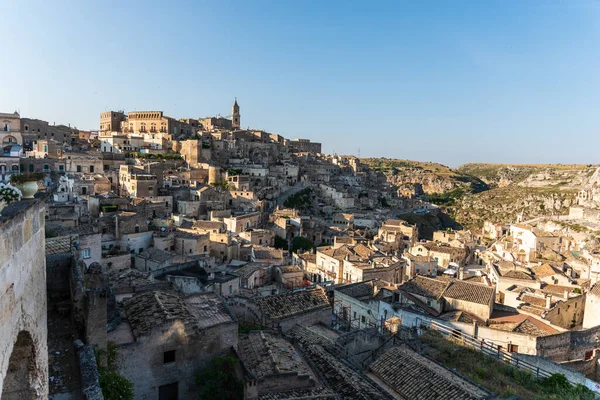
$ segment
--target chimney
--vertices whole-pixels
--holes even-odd
[[[551,294],[547,294],[545,297],[546,303],[546,309],[550,309],[551,308],[551,304],[552,296]]]
[[[568,300],[569,296],[569,291],[565,289],[563,295],[565,300]]]
[[[459,266],[458,273],[458,278],[459,280],[463,280],[464,278],[464,268],[463,266]]]

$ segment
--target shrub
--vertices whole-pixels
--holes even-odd
[[[27,173],[15,174],[11,175],[10,180],[13,183],[19,184],[22,183],[35,181],[39,181],[43,179],[45,175],[42,173],[36,172],[32,172],[34,173]]]
[[[236,359],[232,357],[217,357],[212,359],[210,365],[196,373],[196,383],[200,387],[198,400],[234,400],[243,398],[243,383],[237,377],[235,369]]]
[[[311,250],[315,247],[313,242],[306,238],[300,236],[293,238],[292,245],[292,252],[296,253],[301,249],[306,251],[307,250]]]

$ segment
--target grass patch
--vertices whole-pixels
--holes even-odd
[[[561,400],[565,399],[580,400],[589,400],[596,399],[592,391],[580,385],[572,386],[562,374],[555,374],[548,378],[537,379],[531,372],[517,369],[510,365],[466,347],[462,347],[456,342],[445,338],[435,331],[427,331],[419,338],[427,346],[424,353],[449,368],[454,369],[463,375],[494,392],[499,393],[502,398],[506,398],[517,395],[525,399],[542,400]]]

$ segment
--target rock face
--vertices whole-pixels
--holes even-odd
[[[577,204],[578,200],[577,193],[582,189],[594,187],[594,182],[600,178],[600,168],[596,165],[505,165],[483,164],[466,164],[456,169],[466,174],[472,174],[489,184],[492,189],[474,196],[464,196],[457,204],[454,211],[457,220],[467,226],[481,226],[484,220],[488,219],[494,222],[509,222],[521,219],[525,220],[551,214],[567,214],[570,206]]]
[[[362,159],[361,162],[365,163],[373,170],[384,174],[386,181],[397,187],[401,188],[409,186],[417,186],[417,191],[421,190],[426,194],[443,194],[458,189],[462,189],[466,192],[472,192],[477,193],[488,189],[488,185],[478,178],[452,169],[444,165],[435,163],[404,160],[386,159]]]
[[[572,190],[564,191],[541,188],[522,187],[515,185],[510,185],[505,187],[494,189],[474,195],[468,195],[461,198],[453,208],[453,213],[457,221],[467,227],[480,227],[486,219],[494,223],[507,222],[515,222],[519,220],[526,220],[550,214],[567,214],[570,206],[576,204],[576,191]]]

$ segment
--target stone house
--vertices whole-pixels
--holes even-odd
[[[252,331],[246,335],[240,336],[238,344],[237,353],[245,374],[244,399],[256,399],[290,390],[309,389],[320,387],[321,383],[311,368],[292,344],[277,333],[272,331]]]
[[[245,231],[249,229],[253,229],[261,226],[262,222],[262,212],[253,212],[251,213],[225,218],[223,218],[223,222],[224,222],[228,231],[237,233]]]
[[[301,290],[294,292],[283,294],[278,294],[256,298],[255,300],[261,319],[262,325],[273,329],[280,330],[284,333],[296,324],[305,325],[313,325],[319,323],[329,326],[331,324],[332,310],[329,300],[323,288],[318,286],[313,289]]]
[[[239,268],[232,270],[231,273],[239,277],[241,288],[250,289],[255,289],[265,285],[271,282],[271,266],[268,264],[250,262]]]
[[[433,242],[428,242],[426,243],[421,243],[414,246],[410,249],[410,254],[418,256],[426,256],[433,257],[439,267],[443,269],[449,268],[451,262],[463,267],[466,263],[469,252],[467,248],[458,248],[445,245],[438,245]]]
[[[495,299],[495,288],[484,284],[475,283],[467,281],[455,280],[447,281],[419,276],[416,277],[400,286],[396,292],[398,302],[415,304],[422,308],[431,314],[437,316],[444,312],[451,311],[462,311],[474,316],[484,322],[490,319],[492,313]]]
[[[119,356],[116,370],[133,383],[136,398],[171,399],[194,399],[196,395],[195,390],[195,371],[206,366],[212,358],[228,354],[232,347],[238,347],[238,327],[237,320],[220,297],[213,293],[201,293],[184,298],[173,292],[159,291],[149,291],[124,300],[123,309],[126,317],[116,329],[108,334],[108,339],[117,342]]]
[[[437,276],[437,261],[433,257],[429,256],[415,256],[408,252],[404,252],[402,257],[406,262],[407,266],[405,270],[407,272],[404,276],[407,280],[412,278],[417,275],[423,275],[433,277]]]
[[[406,221],[400,220],[387,219],[382,224],[378,231],[377,238],[378,239],[386,243],[390,243],[395,245],[395,248],[400,250],[409,249],[414,246],[418,239],[418,229],[416,225],[409,225]]]

